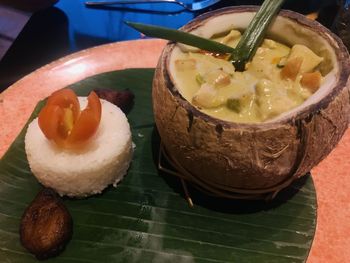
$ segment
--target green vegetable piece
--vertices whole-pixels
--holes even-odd
[[[203,77],[199,74],[197,74],[195,78],[198,84],[201,85],[204,83],[205,83],[205,81]]]
[[[232,98],[228,98],[230,99],[227,99],[226,106],[231,110],[237,113],[239,113],[241,110],[241,104],[239,99]]]
[[[235,49],[232,53],[229,59],[231,60],[237,71],[244,71],[246,63],[252,59],[255,54],[257,49],[261,44],[263,40],[268,27],[273,20],[275,16],[276,16],[285,0],[265,0],[259,10],[254,17],[245,31]]]

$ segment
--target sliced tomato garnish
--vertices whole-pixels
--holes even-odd
[[[88,104],[86,108],[81,112],[79,117],[76,122],[70,134],[67,139],[68,144],[79,144],[83,143],[91,137],[97,130],[100,122],[101,116],[101,104],[99,99],[95,92],[91,92],[88,98]]]
[[[59,127],[60,121],[63,117],[63,111],[59,106],[51,105],[47,105],[40,111],[38,120],[39,126],[43,132],[45,136],[49,139],[52,139],[58,136],[57,134],[59,130]]]
[[[71,89],[63,89],[52,94],[48,99],[46,104],[40,112],[38,118],[39,126],[47,139],[52,140],[61,147],[68,148],[75,148],[80,146],[83,144],[93,136],[97,130],[101,119],[101,104],[99,99],[95,92],[91,92],[88,98],[88,106],[82,111],[80,111],[80,105],[76,95]]]
[[[55,92],[48,98],[47,105],[56,105],[62,108],[69,109],[71,109],[73,114],[73,118],[75,121],[78,117],[80,112],[80,105],[77,97],[73,90],[69,89],[63,89]]]

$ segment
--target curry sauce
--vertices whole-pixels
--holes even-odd
[[[306,46],[298,44],[290,47],[270,39],[265,39],[253,58],[246,66],[245,71],[241,72],[235,71],[233,64],[224,56],[218,56],[198,50],[183,51],[179,48],[175,50],[174,57],[171,61],[171,65],[178,89],[183,97],[205,113],[214,117],[228,121],[248,123],[253,122],[262,122],[273,118],[300,105],[314,93],[320,86],[322,82],[322,76],[316,68],[324,60]],[[237,45],[241,35],[239,31],[233,30],[226,35],[215,40],[233,47]]]

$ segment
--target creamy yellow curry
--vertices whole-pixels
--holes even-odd
[[[323,58],[318,56],[305,45],[295,45],[290,47],[269,39],[265,39],[262,45],[258,49],[253,59],[246,66],[246,70],[242,72],[235,71],[234,67],[231,62],[227,60],[228,56],[218,56],[198,50],[192,51],[177,51],[175,58],[171,61],[174,76],[179,90],[183,97],[202,111],[214,117],[229,121],[240,122],[262,122],[273,118],[301,104],[314,93],[318,90],[322,82],[322,76],[317,69]],[[236,30],[232,30],[226,35],[215,40],[235,48],[242,34]]]

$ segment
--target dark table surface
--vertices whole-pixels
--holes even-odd
[[[196,13],[185,11],[173,4],[152,4],[122,5],[105,8],[87,8],[84,4],[85,0],[60,0],[55,6],[33,13],[30,19],[0,62],[0,91],[2,91],[25,75],[46,64],[61,57],[83,49],[111,42],[143,38],[141,34],[125,25],[123,21],[132,21],[160,25],[173,28],[178,28],[203,12],[232,5],[251,4],[258,4],[262,1],[253,1],[223,0],[208,9]],[[292,10],[307,14],[321,10],[319,17],[320,22],[330,27],[337,10],[336,0],[287,0],[283,8]]]

